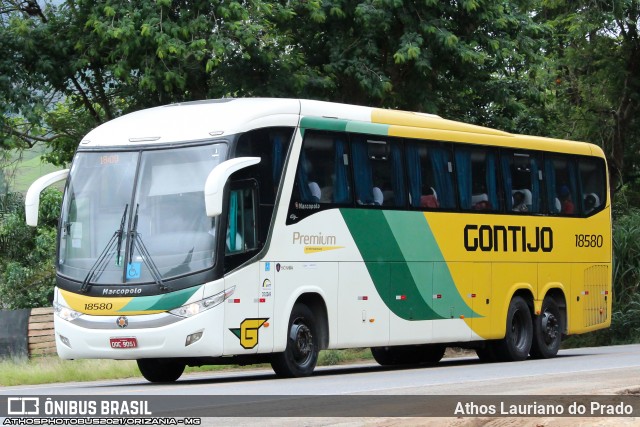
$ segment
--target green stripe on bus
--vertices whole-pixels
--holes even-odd
[[[429,320],[450,318],[453,306],[457,315],[463,315],[468,318],[479,317],[465,302],[457,289],[431,230],[423,214],[419,212],[385,211],[362,209],[341,209],[342,215],[354,239],[379,295],[394,314],[405,320]],[[442,297],[437,301],[446,301],[446,304],[435,304],[433,296],[437,278],[437,292]]]
[[[351,121],[347,123],[346,130],[347,132],[358,133],[371,134],[376,135],[387,136],[389,131],[389,125],[375,123],[371,123],[355,121]]]
[[[423,213],[419,212],[395,211],[384,211],[384,215],[390,227],[408,265],[414,280],[425,301],[442,317],[450,317],[451,306],[456,307],[456,314],[468,317],[479,317],[468,305],[458,291],[431,229]],[[447,301],[446,306],[442,304],[433,304],[433,294],[440,294],[443,301]],[[432,287],[437,282],[437,293]]]
[[[331,118],[305,117],[301,118],[300,126],[301,128],[322,130],[344,132],[348,123],[347,120]]]
[[[167,311],[181,306],[197,291],[202,287],[200,285],[195,287],[189,288],[161,295],[153,296],[149,296],[135,297],[119,311],[142,311],[163,310]]]
[[[376,135],[387,136],[389,129],[389,125],[375,123],[356,121],[351,121],[340,119],[330,118],[304,117],[301,121],[300,127],[304,129],[312,129],[332,131],[343,132],[347,132]]]
[[[417,286],[410,268],[404,257],[396,239],[382,211],[363,209],[340,209],[343,217],[356,243],[377,291],[390,310],[399,317],[406,320],[431,320],[443,318],[434,311]]]

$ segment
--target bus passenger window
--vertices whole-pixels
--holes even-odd
[[[541,199],[540,183],[541,177],[538,156],[534,154],[517,152],[504,152],[501,157],[501,162],[500,166],[502,174],[505,206],[507,211],[522,213],[541,213]]]
[[[308,132],[305,138],[297,169],[296,178],[297,194],[294,198],[303,203],[331,203],[342,204],[347,203],[351,200],[348,176],[345,137],[341,134],[332,135]]]
[[[472,149],[464,147],[457,147],[455,153],[456,171],[460,206],[462,210],[493,211],[498,210],[500,206],[497,191],[496,164],[496,157],[494,152],[488,149],[483,148],[477,149]]]
[[[581,189],[582,213],[586,215],[590,215],[599,211],[605,206],[606,184],[605,166],[602,159],[592,158],[579,158],[578,163],[579,174]]]
[[[413,208],[432,209],[452,209],[456,207],[454,186],[453,184],[451,151],[443,144],[436,143],[430,144],[412,141],[407,143],[405,154],[407,169],[410,204]]]
[[[401,147],[397,141],[384,139],[380,137],[368,137],[359,135],[352,138],[352,148],[356,195],[356,202],[360,205],[405,207],[407,199],[407,195],[404,182],[404,172]]]
[[[555,156],[545,156],[544,171],[546,189],[547,211],[552,214],[571,215],[577,214],[578,210],[576,195],[578,186],[575,161],[569,157],[565,156]]]

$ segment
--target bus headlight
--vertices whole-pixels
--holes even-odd
[[[182,317],[187,318],[217,306],[233,294],[235,290],[235,286],[217,294],[199,301],[187,304],[169,311],[169,313]]]
[[[53,302],[54,313],[59,317],[64,320],[69,321],[73,321],[84,313],[77,312],[71,309],[58,303]]]

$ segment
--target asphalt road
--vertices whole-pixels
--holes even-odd
[[[523,362],[482,364],[474,357],[446,358],[436,367],[383,368],[373,363],[318,368],[312,377],[295,379],[277,379],[270,369],[258,369],[188,374],[173,384],[151,384],[142,379],[136,379],[6,387],[0,391],[0,395],[40,395],[111,396],[120,398],[130,396],[193,396],[195,402],[198,396],[237,398],[242,396],[265,397],[290,396],[298,396],[305,405],[313,405],[308,398],[335,397],[343,401],[340,417],[360,397],[372,396],[407,397],[442,395],[471,397],[476,396],[540,396],[603,395],[640,394],[640,344],[608,347],[562,350],[557,358],[546,360],[528,360]],[[396,418],[376,418],[371,421],[367,418],[335,418],[317,417],[303,421],[303,425],[383,425],[394,426]],[[240,418],[206,419],[206,424],[225,425],[281,425],[283,420],[276,418]],[[637,417],[629,419],[597,418],[597,423],[605,425],[610,421],[615,425],[640,423],[640,414],[633,414]],[[469,418],[451,418],[447,425],[484,425],[480,424],[464,424]],[[433,419],[424,418],[408,424],[417,425],[432,425]],[[300,419],[288,417],[286,425],[300,425]],[[565,425],[562,418],[550,418],[559,422],[549,422],[544,425]],[[495,425],[512,425],[501,419],[504,423]]]
[[[564,394],[568,393],[589,394],[602,394],[624,388],[640,387],[640,344],[607,347],[561,350],[557,358],[545,360],[529,360],[521,362],[482,364],[474,357],[445,358],[436,367],[384,368],[374,363],[329,367],[318,367],[312,377],[293,379],[278,379],[270,369],[259,369],[185,374],[174,384],[152,384],[143,379],[133,379],[5,387],[0,394],[30,394],[53,395],[63,394],[84,395],[141,395],[173,395],[178,394],[205,395],[281,395],[390,394]]]

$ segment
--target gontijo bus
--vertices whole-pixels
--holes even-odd
[[[178,380],[186,365],[269,362],[279,376],[310,376],[320,350],[371,346],[374,358],[382,365],[436,363],[448,345],[474,347],[483,361],[555,357],[563,336],[606,328],[611,321],[611,208],[603,150],[592,144],[519,135],[443,119],[433,115],[297,99],[225,99],[175,104],[132,113],[99,126],[81,140],[70,169],[45,176],[32,185],[26,198],[27,223],[37,225],[39,193],[50,183],[67,179],[59,224],[54,305],[57,352],[64,359],[92,358],[135,359],[144,377],[153,382]]]

